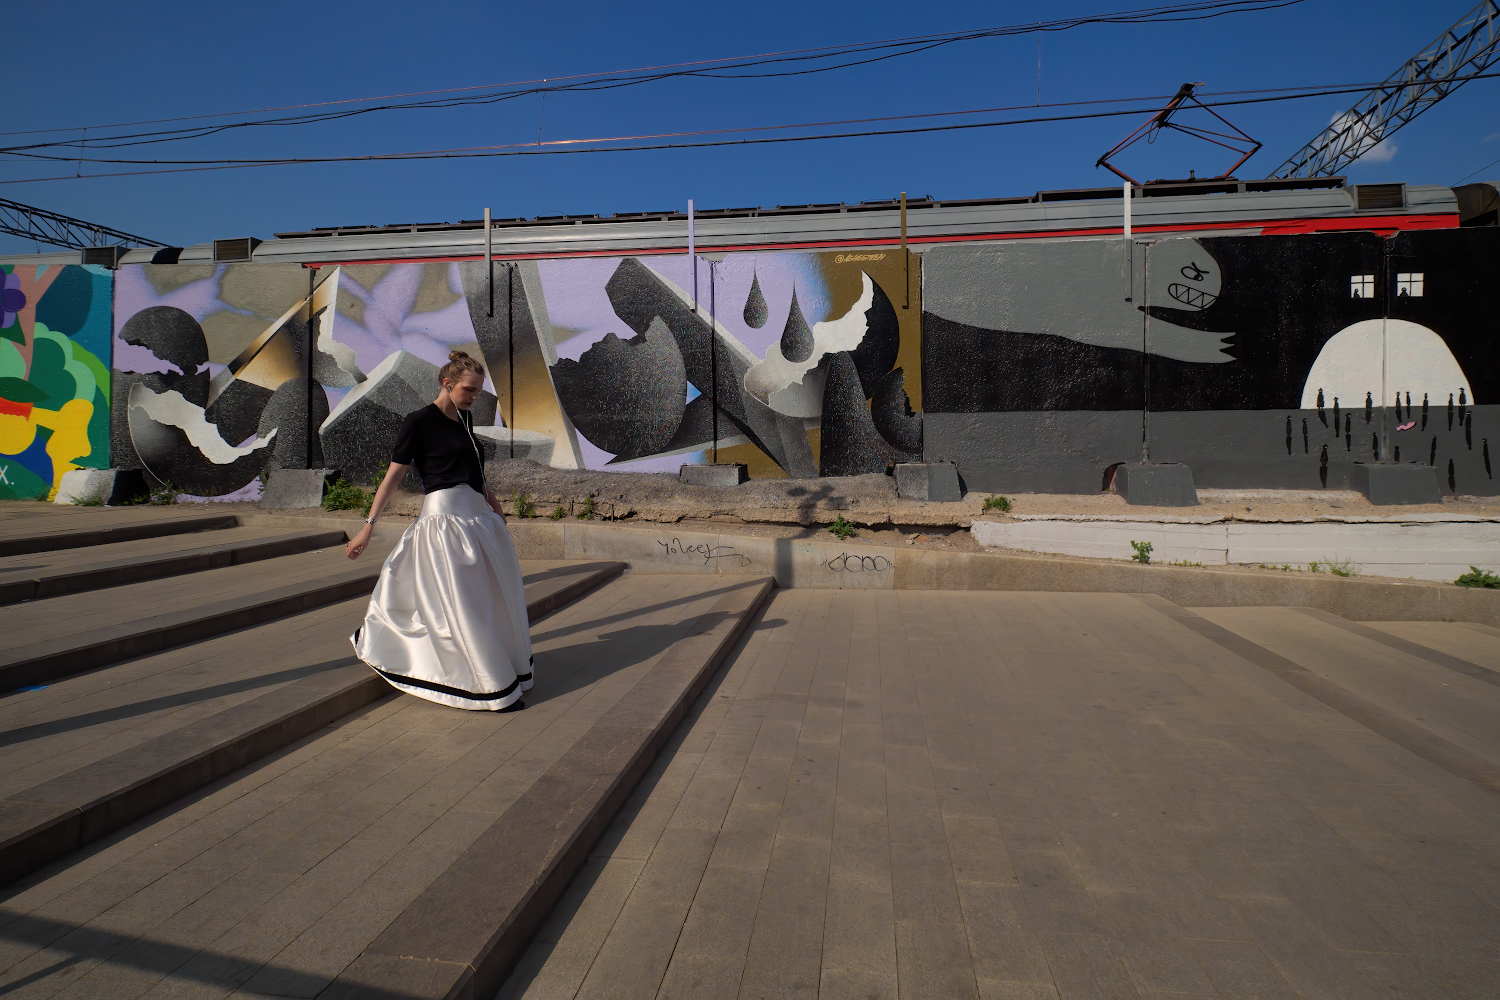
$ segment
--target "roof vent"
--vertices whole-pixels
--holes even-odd
[[[254,250],[262,241],[253,237],[218,240],[213,241],[213,262],[218,263],[243,262],[251,261]]]
[[[81,250],[81,263],[85,265],[97,265],[112,269],[117,269],[123,256],[129,248],[118,245],[86,247]]]
[[[1406,199],[1405,184],[1366,184],[1354,185],[1357,210],[1379,210],[1402,209],[1406,208]]]

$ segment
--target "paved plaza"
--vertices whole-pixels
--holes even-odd
[[[1494,997],[1500,967],[1500,797],[1401,746],[1129,595],[788,591],[776,594],[760,623],[607,834],[502,991],[504,998],[1086,998]],[[1479,679],[1288,609],[1212,609],[1201,612],[1344,686],[1349,694],[1427,725],[1493,763],[1500,760],[1500,673]],[[1500,633],[1454,622],[1375,625],[1489,665],[1500,664]]]
[[[0,506],[0,601],[10,626],[0,674],[0,997],[388,1000],[735,998],[1094,1000],[1098,998],[1494,998],[1500,978],[1500,629],[1464,621],[1353,620],[1316,607],[1218,606],[1142,593],[775,588],[769,575],[657,572],[665,566],[532,558],[522,562],[538,672],[524,713],[461,712],[398,693],[352,657],[348,641],[380,563],[344,559],[342,524],[315,518],[253,525],[216,512],[63,510]]]

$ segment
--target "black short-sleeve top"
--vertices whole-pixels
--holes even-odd
[[[392,455],[392,461],[399,464],[415,464],[423,485],[424,493],[431,493],[466,484],[483,495],[484,488],[482,452],[472,431],[472,415],[463,410],[458,410],[458,422],[449,418],[433,403],[405,416],[398,432]]]

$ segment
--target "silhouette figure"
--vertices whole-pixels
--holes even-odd
[[[1373,406],[1373,402],[1372,393],[1368,392],[1365,403],[1365,417],[1367,424],[1371,422]]]
[[[1320,456],[1320,480],[1323,488],[1327,488],[1328,468],[1328,449],[1326,444],[1323,444]]]
[[[1429,405],[1428,394],[1424,392],[1422,404],[1421,430],[1425,431],[1427,425]]]
[[[1316,406],[1319,418],[1325,427],[1329,426],[1324,407],[1324,396],[1322,388],[1319,388],[1316,399]]]

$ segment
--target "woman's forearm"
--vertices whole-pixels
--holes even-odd
[[[392,462],[380,484],[373,499],[368,517],[372,521],[376,520],[389,500],[392,493],[396,491],[405,476],[409,466]]]

